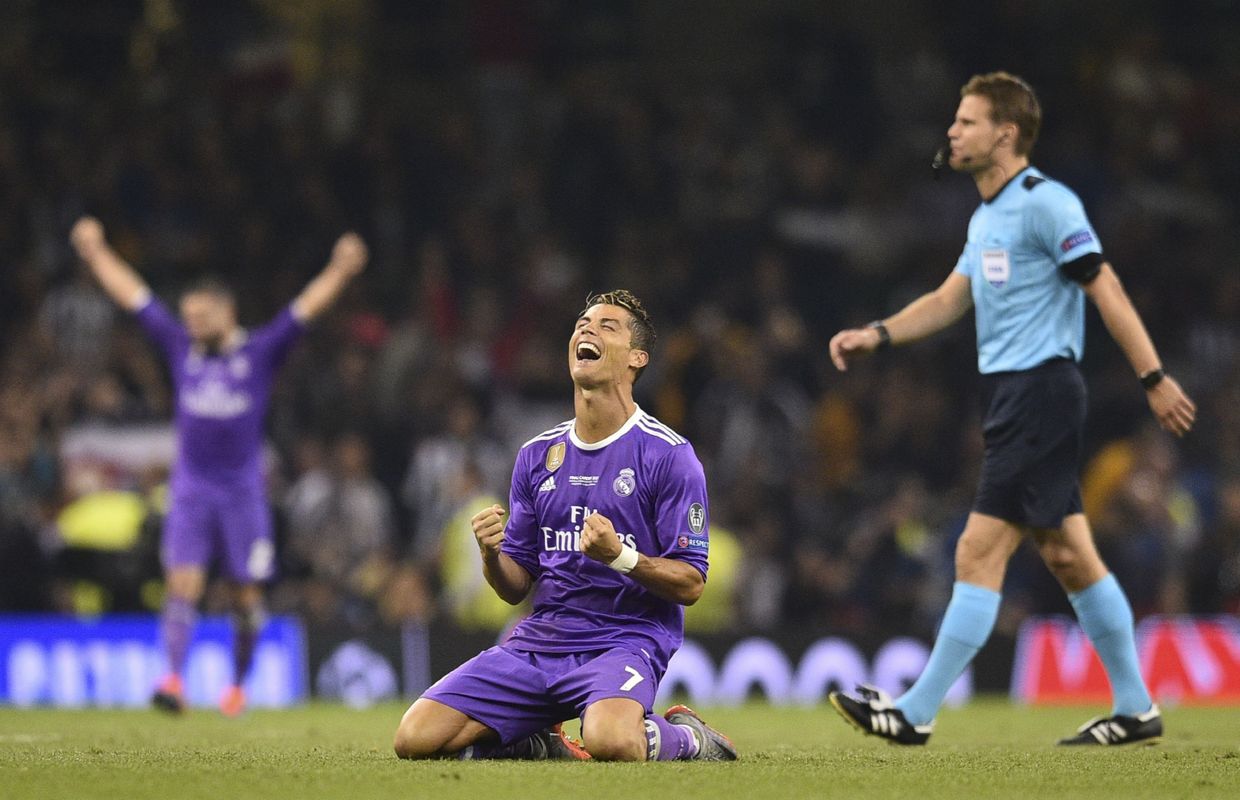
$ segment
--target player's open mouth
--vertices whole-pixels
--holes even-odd
[[[590,342],[579,342],[576,348],[576,357],[578,361],[592,361],[601,359],[601,351],[597,346]]]

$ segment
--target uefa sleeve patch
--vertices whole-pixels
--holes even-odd
[[[1085,229],[1072,234],[1063,241],[1060,246],[1062,252],[1066,253],[1077,247],[1095,241],[1091,231]]]
[[[691,530],[696,534],[701,534],[705,528],[706,514],[704,506],[700,503],[695,502],[690,507],[688,511],[688,523]]]
[[[679,535],[677,543],[680,549],[691,550],[695,550],[703,552],[708,552],[709,546],[709,540],[701,536],[697,536]]]

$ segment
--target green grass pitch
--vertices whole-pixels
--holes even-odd
[[[1167,710],[1168,735],[1157,745],[1126,748],[1063,749],[1052,744],[1100,709],[1017,707],[1002,699],[986,699],[941,714],[930,745],[914,749],[894,747],[851,730],[826,704],[814,709],[779,709],[757,704],[735,709],[700,709],[707,720],[732,736],[741,752],[741,762],[640,764],[497,762],[401,762],[391,754],[390,737],[405,706],[395,704],[358,711],[321,703],[290,711],[255,711],[233,721],[206,710],[171,719],[151,711],[81,711],[0,709],[0,797],[6,800],[120,798],[127,800],[393,798],[505,800],[509,798],[620,798],[740,800],[747,798],[904,798],[908,800],[980,800],[984,798],[1159,798],[1240,798],[1240,709],[1184,708]]]

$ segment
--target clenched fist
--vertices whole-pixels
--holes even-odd
[[[500,505],[496,504],[477,513],[471,520],[472,529],[484,559],[494,558],[499,554],[500,548],[505,536],[504,532],[506,511]]]
[[[610,564],[616,557],[620,555],[622,543],[611,521],[597,512],[593,512],[585,519],[580,538],[580,549],[587,557],[605,564]]]

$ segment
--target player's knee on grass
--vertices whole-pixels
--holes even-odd
[[[398,728],[394,737],[393,746],[394,752],[399,758],[414,760],[436,758],[456,753],[468,746],[467,744],[455,746],[441,736],[429,735],[427,730],[402,723]]]
[[[393,747],[395,754],[402,759],[421,759],[428,758],[438,753],[438,747],[428,739],[414,726],[402,720],[394,736]]]
[[[451,708],[425,699],[419,699],[405,713],[394,736],[393,747],[397,756],[403,759],[424,759],[438,757],[455,753],[474,743],[490,730],[480,723]]]
[[[582,726],[583,745],[594,760],[609,761],[643,761],[646,756],[646,742],[644,728],[639,720],[635,723],[628,718],[602,717],[587,717]]]

